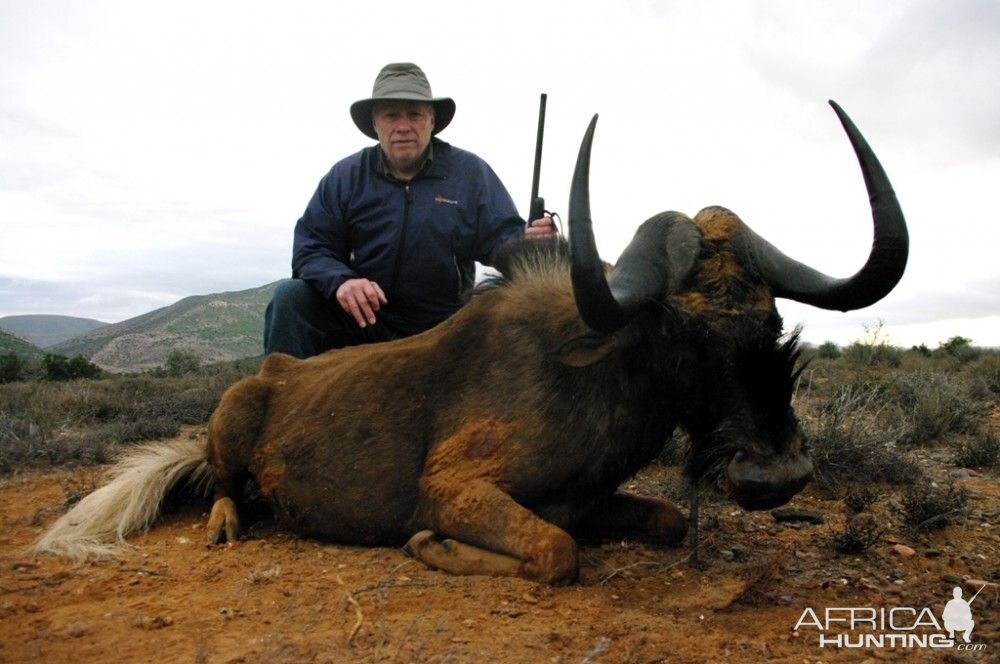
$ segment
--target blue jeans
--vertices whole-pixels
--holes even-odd
[[[264,321],[264,353],[280,352],[304,359],[332,349],[361,344],[386,341],[399,337],[382,322],[361,329],[352,317],[342,310],[338,303],[328,301],[304,281],[297,279],[286,279],[279,283],[265,312]]]

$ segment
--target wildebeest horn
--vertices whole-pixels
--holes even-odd
[[[755,263],[762,277],[771,287],[775,296],[790,299],[822,308],[846,311],[863,308],[876,302],[888,294],[902,277],[908,258],[908,235],[904,217],[886,173],[861,133],[840,106],[831,100],[830,104],[838,115],[858,159],[869,195],[874,224],[874,236],[872,248],[866,264],[852,277],[841,279],[833,278],[790,258],[745,226],[746,242],[743,247],[748,259]]]
[[[675,290],[691,268],[699,250],[700,237],[689,217],[677,212],[665,212],[646,221],[638,230],[632,241],[622,254],[610,279],[605,278],[605,266],[598,253],[594,237],[589,202],[589,167],[592,141],[597,119],[596,114],[588,127],[582,142],[571,187],[569,210],[571,271],[574,294],[578,310],[587,326],[599,332],[612,333],[625,325],[637,315],[642,306]]]

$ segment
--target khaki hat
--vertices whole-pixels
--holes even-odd
[[[450,98],[433,98],[430,85],[424,73],[417,65],[410,63],[392,63],[384,66],[376,78],[371,98],[360,100],[351,105],[350,110],[354,123],[365,135],[377,140],[372,121],[372,108],[376,101],[389,100],[420,101],[432,104],[435,114],[433,134],[439,133],[452,121],[455,111],[455,102]]]

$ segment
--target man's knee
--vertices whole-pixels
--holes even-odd
[[[268,308],[277,311],[300,311],[313,309],[325,304],[319,294],[306,282],[300,279],[286,279],[279,282],[274,291]]]

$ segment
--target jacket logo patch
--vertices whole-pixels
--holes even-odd
[[[437,195],[434,200],[436,204],[442,204],[457,205],[459,204],[457,200],[453,200],[445,198],[441,195]]]

